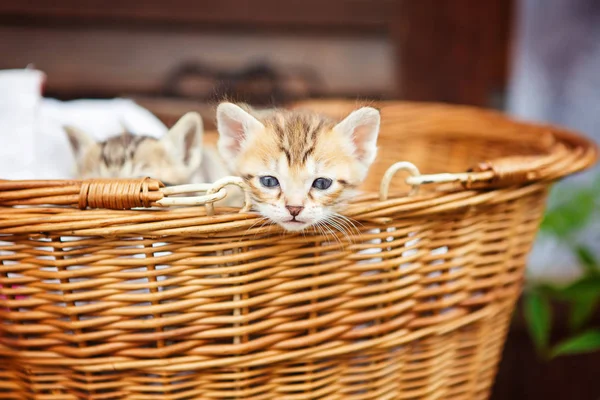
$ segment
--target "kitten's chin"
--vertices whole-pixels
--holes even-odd
[[[282,227],[287,231],[294,232],[298,232],[303,230],[307,228],[311,225],[310,223],[300,222],[279,222],[278,224]]]

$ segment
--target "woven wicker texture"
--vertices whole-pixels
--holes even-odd
[[[380,154],[360,195],[344,213],[357,224],[350,237],[325,231],[290,235],[254,216],[234,209],[195,207],[131,210],[127,208],[159,205],[169,193],[157,181],[0,181],[0,259],[0,399],[146,399],[328,400],[431,399],[487,399],[494,377],[512,311],[521,288],[526,258],[544,210],[547,187],[552,181],[590,166],[596,159],[596,149],[581,137],[555,128],[514,123],[497,114],[472,109],[438,105],[383,103]],[[380,200],[380,182],[391,163],[410,160],[425,174],[472,172],[459,182],[420,185],[418,195],[407,196],[406,173],[401,171],[392,179],[387,200]],[[300,104],[331,113],[344,113],[355,104],[341,102]]]

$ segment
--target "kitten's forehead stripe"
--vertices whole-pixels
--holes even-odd
[[[280,143],[282,143],[284,139],[285,135],[285,131],[283,126],[281,125],[281,121],[277,120],[274,121],[277,122],[270,126],[272,126],[278,138]]]
[[[105,165],[110,166],[122,166],[133,158],[136,150],[141,143],[148,140],[154,141],[157,139],[147,136],[139,135],[135,135],[128,133],[124,133],[121,135],[112,137],[100,143],[100,156]]]
[[[280,145],[280,151],[282,151],[287,159],[288,165],[292,166],[292,156],[288,148],[282,145],[281,147]]]
[[[307,149],[302,157],[302,163],[306,163],[308,159],[308,157],[312,155],[314,153],[315,149],[315,147],[313,146],[308,149]]]
[[[303,165],[315,151],[319,138],[319,134],[333,127],[333,122],[322,116],[310,113],[283,111],[282,112],[267,118],[262,122],[273,131],[277,139],[280,151],[284,154],[290,167],[297,167]]]

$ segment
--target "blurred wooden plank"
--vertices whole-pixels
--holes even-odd
[[[289,73],[298,68],[314,71],[319,79],[313,83],[316,95],[326,96],[346,94],[350,96],[370,97],[374,95],[390,97],[394,95],[394,46],[385,35],[364,35],[360,37],[334,36],[307,37],[282,33],[275,35],[224,32],[218,33],[188,31],[164,32],[143,29],[135,30],[96,28],[64,28],[0,26],[0,68],[21,68],[31,63],[48,74],[47,94],[67,99],[83,96],[108,97],[130,94],[157,96],[165,95],[169,78],[182,64],[198,62],[211,68],[227,71],[236,71],[257,61],[273,66],[279,71]],[[186,94],[196,98],[213,99],[216,94],[212,85],[219,82],[207,80],[205,85],[198,85],[188,79],[184,84]]]
[[[391,25],[393,37],[398,44],[397,49],[399,62],[397,69],[399,96],[405,99],[419,101],[438,101],[487,106],[492,105],[492,96],[503,90],[506,84],[511,24],[512,0],[398,0],[396,14],[400,16],[398,22]]]
[[[171,0],[167,1],[157,0],[30,0],[26,1],[0,1],[0,16],[21,17],[38,17],[47,22],[52,19],[74,19],[90,21],[105,21],[170,23],[217,24],[222,28],[255,26],[287,27],[294,25],[305,27],[340,27],[383,28],[390,15],[389,11],[393,0],[267,0]]]
[[[182,26],[228,34],[237,30],[279,32],[268,36],[272,38],[292,31],[318,39],[330,35],[336,29],[361,41],[366,31],[386,31],[391,35],[396,59],[387,60],[384,69],[393,68],[394,81],[384,90],[372,83],[372,89],[327,90],[323,93],[352,96],[370,94],[415,101],[439,101],[486,106],[494,106],[494,96],[501,94],[506,85],[511,22],[512,0],[286,0],[228,0],[212,1],[172,0],[168,2],[156,0],[60,0],[0,1],[0,24],[36,29],[51,26],[55,29],[72,29],[72,36],[99,26],[107,32],[122,32],[133,35],[140,32],[152,32],[162,37],[171,37]],[[111,96],[118,90],[153,95],[160,89],[159,82],[140,83],[140,78],[148,74],[141,73],[120,82],[106,80],[101,83],[76,65],[85,63],[86,54],[93,58],[97,49],[74,46],[71,62],[61,66],[65,83],[60,85],[60,91],[67,95]],[[326,70],[336,57],[335,65],[343,64],[335,75],[349,84],[357,79],[347,77],[345,71],[356,64],[367,65],[368,57],[351,55],[352,60],[342,52],[313,50],[306,53],[305,59],[319,62]],[[381,81],[381,69],[370,66],[362,75],[373,82]],[[116,71],[124,65],[123,60],[109,57],[100,62]],[[296,49],[288,46],[277,58],[286,61]],[[155,69],[154,64],[164,65],[159,55],[144,68]],[[15,60],[19,58],[10,52],[3,52],[5,60]],[[41,38],[36,43],[42,43],[46,49],[53,47]],[[73,80],[68,77],[77,74],[81,79]],[[21,56],[24,51],[11,50]],[[98,40],[101,47],[104,40]],[[127,63],[134,63],[131,57]]]

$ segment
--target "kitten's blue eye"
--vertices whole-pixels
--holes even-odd
[[[268,188],[273,188],[279,186],[279,182],[276,177],[270,176],[264,176],[260,177],[260,183],[264,186]]]
[[[325,190],[329,188],[332,184],[332,180],[327,178],[318,178],[313,182],[312,187],[321,190]]]

